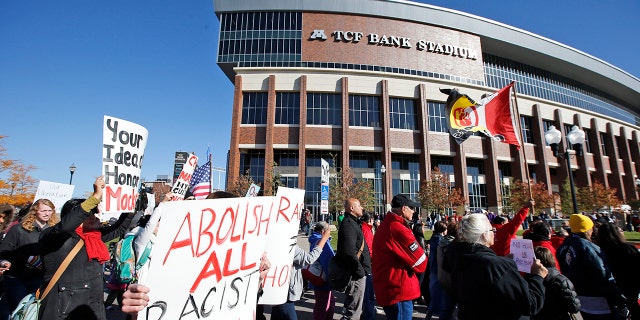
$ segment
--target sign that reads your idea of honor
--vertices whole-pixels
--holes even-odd
[[[276,197],[247,197],[186,201],[172,201],[161,204],[164,213],[148,270],[143,269],[139,282],[151,287],[149,305],[139,313],[139,319],[154,320],[195,319],[255,319],[255,314],[259,284],[259,269],[261,256],[265,252],[272,265],[263,281],[264,296],[270,299],[259,303],[278,304],[286,302],[297,232],[304,198],[304,190],[279,187]]]
[[[101,204],[102,220],[106,221],[113,217],[117,217],[120,213],[135,210],[135,205],[138,194],[138,187],[144,154],[148,136],[148,130],[137,124],[124,120],[104,115],[103,132],[102,173],[106,184]]]

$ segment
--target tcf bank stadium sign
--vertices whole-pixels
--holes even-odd
[[[447,55],[460,58],[474,60],[478,60],[478,51],[463,47],[424,40],[418,40],[415,44],[416,50],[421,51]],[[404,48],[409,49],[413,47],[412,43],[410,38],[405,37],[381,35],[373,33],[366,35],[367,44],[380,46]],[[330,34],[335,42],[356,43],[360,42],[364,38],[364,33],[353,31],[341,31],[337,30]],[[308,40],[318,40],[322,41],[327,40],[324,30],[315,29]]]

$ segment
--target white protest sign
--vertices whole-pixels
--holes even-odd
[[[510,246],[510,252],[513,256],[513,259],[518,267],[518,270],[521,272],[530,273],[535,257],[532,240],[528,239],[512,239]]]
[[[112,217],[118,217],[120,213],[135,211],[135,205],[138,195],[138,185],[140,181],[140,175],[148,134],[148,130],[138,124],[104,115],[103,132],[102,172],[106,183],[100,208],[102,215],[101,220],[107,221]]]
[[[55,212],[59,213],[61,211],[62,207],[66,201],[72,198],[75,186],[74,185],[58,183],[40,180],[33,202],[34,202],[40,199],[47,199],[51,201],[55,206]]]
[[[183,200],[185,197],[186,193],[189,188],[191,179],[197,164],[198,158],[195,154],[191,154],[188,158],[182,169],[171,190],[174,195],[170,201]]]
[[[138,315],[147,320],[194,319],[208,318],[215,319],[254,319],[257,299],[260,259],[270,237],[280,232],[283,226],[289,223],[297,226],[305,190],[291,189],[280,187],[276,197],[251,197],[171,202],[165,203],[161,225],[153,250],[148,272],[144,273],[139,282],[151,287],[149,306]],[[276,263],[280,264],[279,257],[268,258],[273,263],[264,285],[271,285],[269,276],[276,274],[282,278],[273,277],[275,284],[285,288],[280,301],[285,302],[292,258],[284,262],[288,268],[276,270]],[[280,250],[291,247],[290,241],[280,244]]]
[[[257,197],[258,194],[261,188],[257,185],[252,183],[247,192],[245,196],[246,197]]]
[[[258,303],[262,304],[283,304],[287,299],[289,286],[288,285],[296,244],[297,246],[297,237],[303,208],[305,190],[301,189],[294,189],[279,187],[277,194],[278,199],[277,207],[286,210],[289,214],[276,216],[275,221],[271,221],[270,229],[271,231],[267,239],[267,245],[265,251],[269,260],[271,263],[271,267],[265,279],[263,288],[264,292]]]

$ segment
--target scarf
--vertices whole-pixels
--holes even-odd
[[[89,261],[95,259],[101,264],[102,264],[110,259],[110,255],[105,245],[101,239],[102,233],[98,230],[84,230],[81,224],[75,231],[85,242],[85,246]]]

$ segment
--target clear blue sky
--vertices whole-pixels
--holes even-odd
[[[65,183],[69,181],[69,166],[74,162],[77,168],[73,178],[77,197],[89,191],[94,178],[101,173],[102,116],[108,115],[137,123],[150,130],[141,176],[149,180],[159,175],[171,175],[175,151],[192,151],[201,157],[211,145],[214,166],[224,167],[229,146],[233,86],[215,64],[219,23],[214,13],[212,0],[96,0],[34,1],[8,0],[0,2],[0,135],[8,136],[4,141],[9,157],[37,167],[31,174],[36,179]],[[532,32],[568,45],[604,60],[640,78],[640,46],[637,16],[640,12],[640,0],[617,0],[613,6],[604,1],[586,0],[556,1],[426,0],[420,1],[485,17]]]

